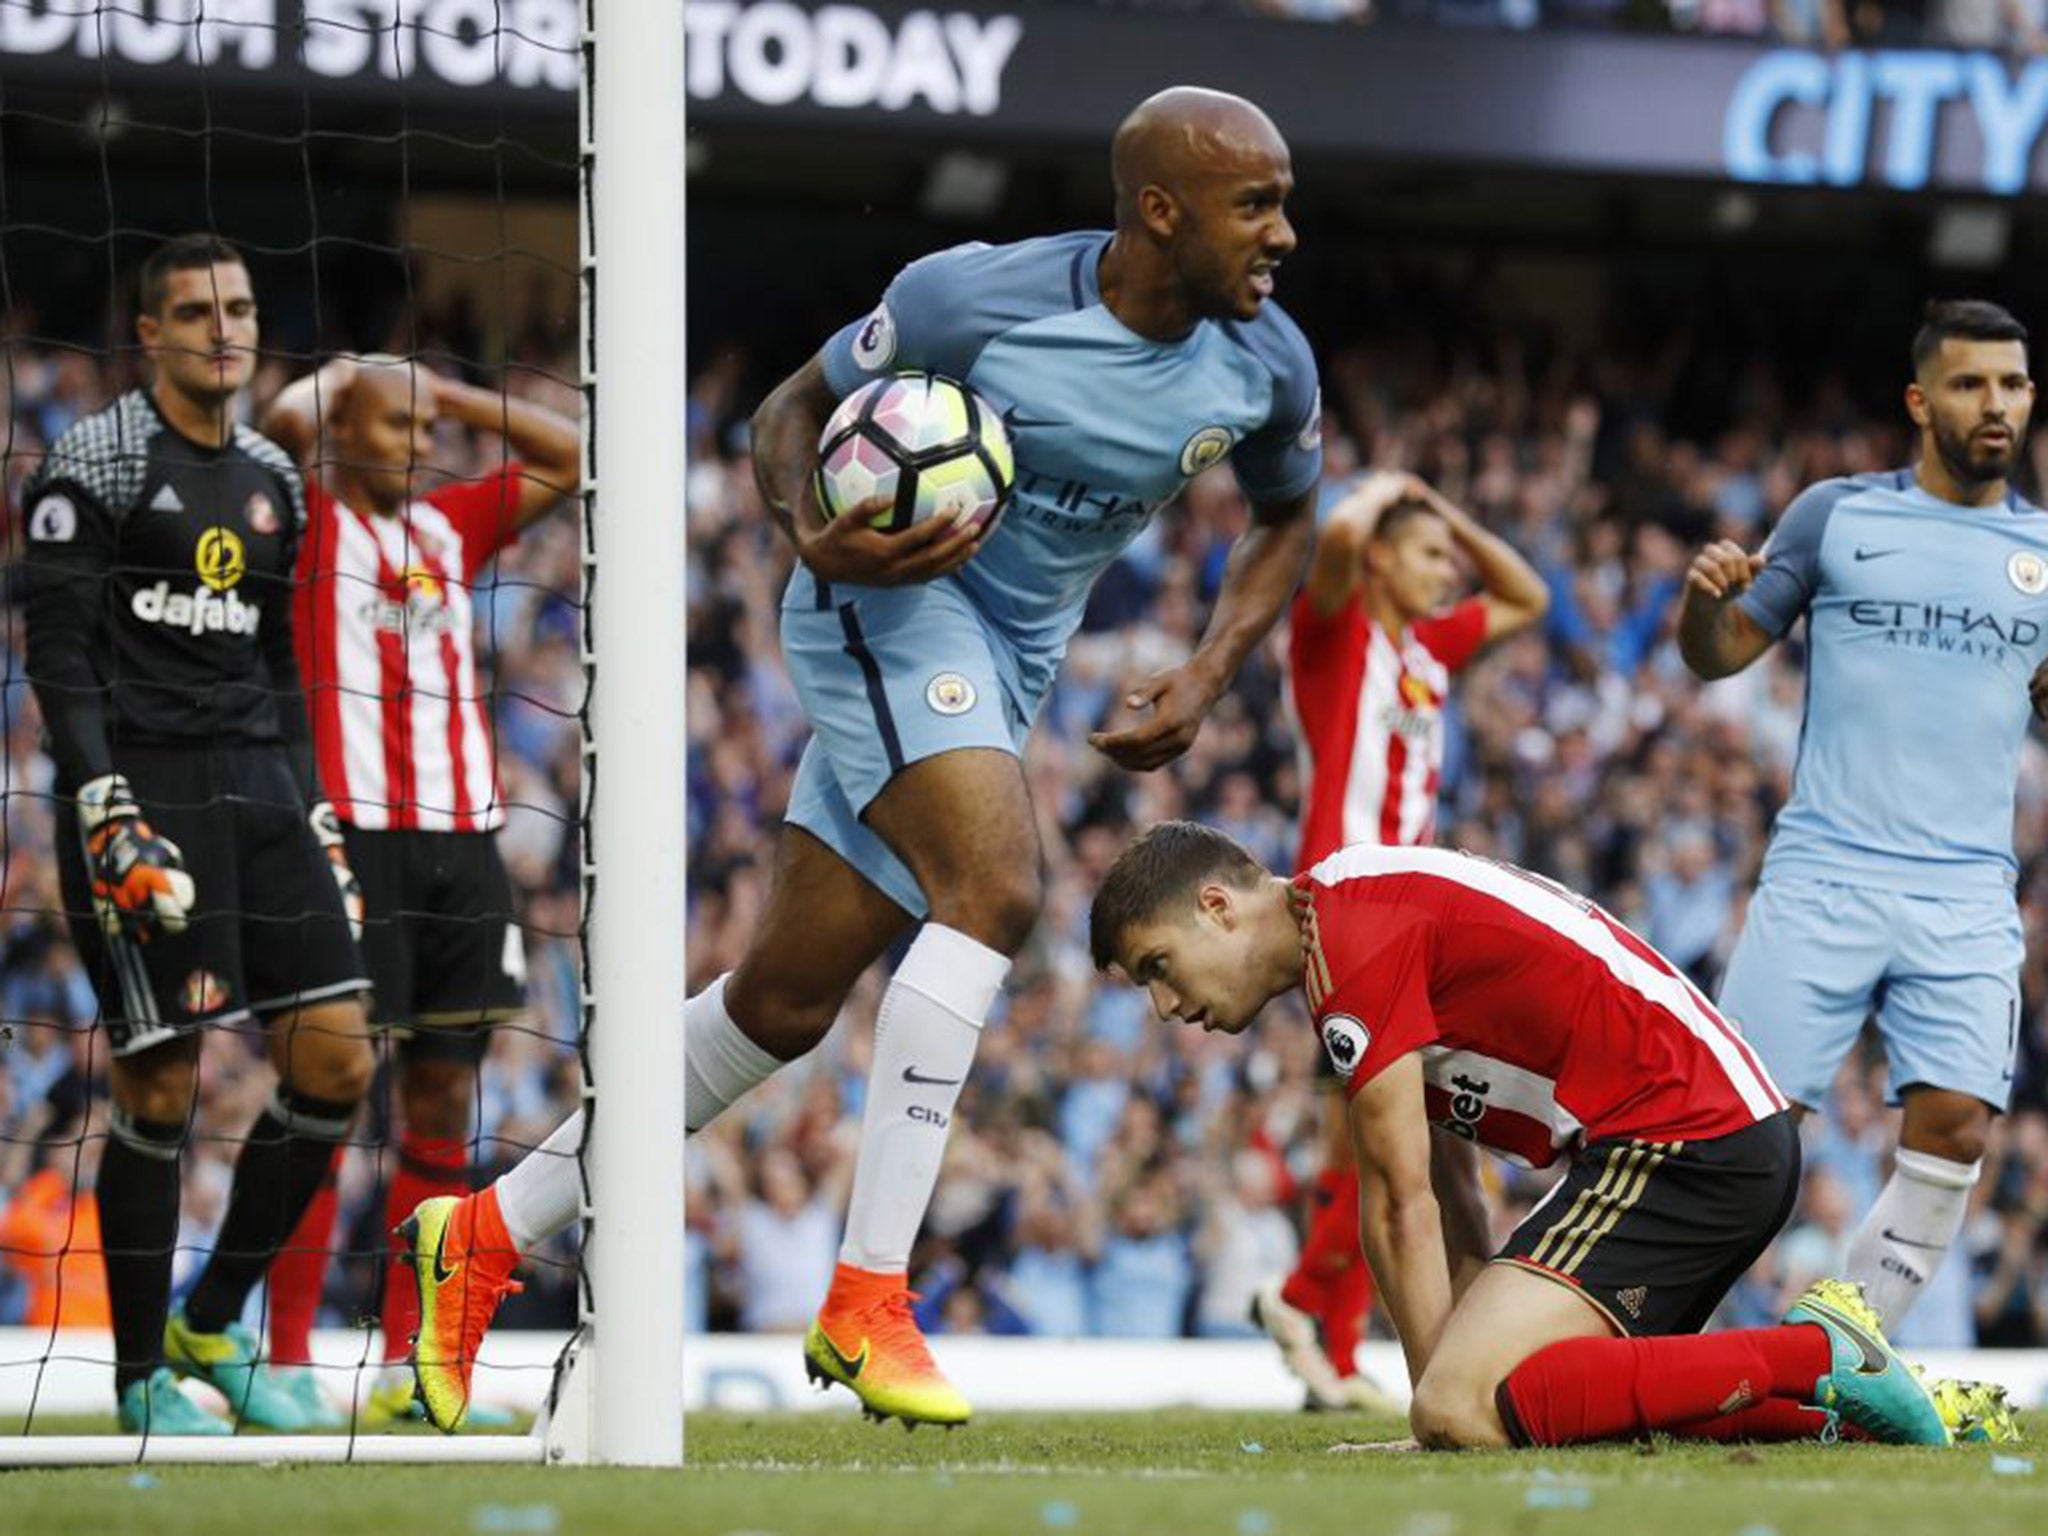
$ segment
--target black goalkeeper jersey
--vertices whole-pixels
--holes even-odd
[[[121,745],[283,744],[292,748],[302,787],[311,783],[307,728],[291,633],[294,558],[306,517],[301,477],[282,448],[244,426],[217,450],[192,442],[169,425],[144,389],[71,426],[56,442],[25,490],[28,671],[44,716],[63,791],[118,768]]]

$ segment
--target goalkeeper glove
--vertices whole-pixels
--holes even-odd
[[[169,839],[158,835],[143,818],[125,777],[117,773],[94,778],[79,789],[76,800],[96,918],[110,939],[124,934],[142,943],[155,931],[174,936],[184,930],[196,896],[194,882],[184,868],[181,849]]]
[[[346,848],[337,813],[329,800],[321,799],[314,804],[309,814],[309,823],[316,840],[325,852],[330,863],[348,921],[352,939],[361,941],[365,911],[365,901],[361,885],[347,862]]]

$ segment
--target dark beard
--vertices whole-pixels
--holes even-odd
[[[2009,477],[2017,460],[2020,442],[2015,434],[2005,452],[1981,460],[1973,456],[1969,438],[1952,436],[1937,426],[1934,432],[1935,448],[1950,476],[1962,485],[1983,486]]]

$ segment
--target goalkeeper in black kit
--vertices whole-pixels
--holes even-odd
[[[241,1317],[247,1297],[325,1177],[336,1142],[345,1138],[374,1071],[350,910],[359,905],[334,816],[319,789],[291,637],[293,560],[305,517],[302,482],[287,455],[232,414],[256,363],[257,309],[247,268],[231,246],[204,234],[171,240],[144,265],[136,330],[155,378],[62,434],[26,489],[28,667],[55,760],[60,875],[72,933],[95,987],[112,1054],[111,1138],[96,1185],[116,1348],[116,1391],[122,1428],[148,1434],[227,1434],[229,1427],[179,1391],[179,1374],[205,1380],[226,1395],[235,1422],[293,1431],[310,1423],[293,1384],[270,1373]],[[215,1249],[177,1314],[168,1309],[179,1217],[180,1159],[191,1131],[201,1030],[256,1022],[263,1026],[278,1085],[243,1144]]]

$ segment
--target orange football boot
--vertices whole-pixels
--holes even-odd
[[[408,1245],[408,1261],[419,1290],[420,1324],[411,1359],[419,1396],[430,1422],[449,1434],[460,1428],[469,1411],[472,1372],[481,1342],[504,1295],[524,1289],[511,1275],[520,1258],[501,1217],[494,1189],[464,1197],[439,1196],[423,1201],[397,1229]]]
[[[822,1386],[835,1382],[853,1390],[868,1417],[879,1420],[897,1416],[909,1430],[922,1423],[952,1426],[968,1421],[971,1407],[939,1370],[910,1309],[916,1295],[908,1290],[906,1274],[865,1271],[842,1263],[837,1266],[827,1301],[806,1335],[804,1350],[807,1375]]]

